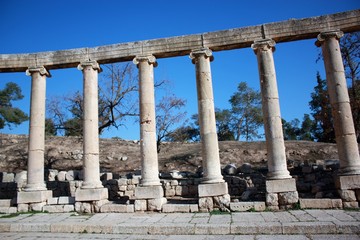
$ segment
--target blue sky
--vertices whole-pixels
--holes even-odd
[[[59,1],[43,0],[0,0],[0,54],[27,53],[87,47],[199,33],[256,25],[296,18],[303,18],[328,14],[360,8],[360,2],[356,0],[308,0],[296,1],[282,0],[264,1],[216,0],[198,1],[193,0],[171,1],[147,1],[143,0],[135,1],[106,0],[102,1],[88,0],[63,0]],[[315,39],[277,44],[274,55],[278,84],[282,117],[289,121],[295,118],[302,119],[304,113],[310,113],[308,105],[311,93],[316,83],[316,74],[317,70],[325,78],[323,62],[315,63],[320,50],[314,45]],[[246,81],[253,89],[259,89],[259,80],[255,53],[250,49],[241,49],[214,53],[215,60],[211,64],[215,102],[215,106],[222,109],[230,107],[228,100],[235,91],[239,82]],[[167,79],[172,82],[171,89],[176,96],[186,99],[188,117],[197,112],[194,66],[189,58],[185,56],[158,60],[159,65],[155,70],[155,78],[159,80]],[[47,98],[64,95],[82,89],[82,73],[76,69],[51,70],[52,77],[47,80]],[[0,73],[0,90],[10,81],[18,83],[22,88],[24,99],[14,104],[29,114],[31,78],[22,73]],[[128,122],[126,128],[113,129],[109,132],[105,132],[101,137],[111,137],[116,136],[126,139],[139,139],[139,131],[136,124]],[[28,134],[28,121],[17,127],[0,130],[4,133]],[[157,97],[165,93],[158,92]]]

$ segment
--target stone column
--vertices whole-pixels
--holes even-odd
[[[359,208],[360,198],[359,191],[360,193],[360,161],[358,145],[357,143],[350,102],[343,63],[340,49],[339,40],[343,35],[343,32],[339,31],[331,31],[318,34],[316,45],[322,47],[322,51],[326,73],[327,84],[331,107],[332,107],[332,114],[334,121],[334,126],[340,164],[340,168],[339,175],[336,179],[336,185],[343,204],[343,208]]]
[[[267,149],[268,165],[269,172],[267,178],[270,179],[282,179],[291,178],[291,177],[287,168],[287,163],[285,149],[280,110],[278,91],[273,55],[273,51],[275,50],[275,41],[266,38],[265,40],[255,41],[252,47],[257,57],[262,97],[262,104],[265,132]]]
[[[141,171],[142,175],[141,186],[148,186],[161,185],[160,183],[158,165],[158,158],[156,142],[156,127],[155,108],[154,85],[154,73],[153,68],[157,66],[156,58],[153,55],[137,56],[133,61],[137,66],[139,70],[139,90],[140,112],[140,138],[141,158],[142,167]]]
[[[162,207],[167,201],[164,197],[164,191],[160,183],[158,165],[158,158],[156,140],[156,127],[155,108],[154,85],[154,73],[153,68],[157,66],[156,58],[152,55],[144,55],[135,57],[132,63],[136,64],[139,70],[139,82],[140,128],[140,139],[141,161],[142,166],[141,173],[142,178],[141,181],[141,185],[135,188],[135,211],[161,211]]]
[[[78,65],[78,69],[83,72],[83,101],[84,106],[83,117],[83,162],[84,180],[80,189],[75,192],[75,210],[78,212],[84,212],[88,213],[101,211],[101,207],[108,202],[108,189],[104,188],[100,180],[99,148],[98,119],[98,74],[101,70],[99,64],[95,61],[90,60],[82,62]]]
[[[353,120],[348,92],[339,42],[339,38],[343,36],[342,31],[331,31],[329,32],[324,32],[318,35],[318,40],[315,44],[319,47],[322,46],[322,51],[326,73],[327,84],[334,121],[334,125],[337,145],[340,162],[340,175],[351,175],[360,174],[360,162],[359,151],[355,133]]]
[[[287,164],[280,111],[278,91],[277,85],[275,68],[273,56],[273,52],[275,49],[275,42],[270,39],[262,39],[264,40],[255,41],[251,46],[257,56],[258,66],[262,97],[262,105],[267,149],[268,165],[268,172],[266,184],[266,203],[268,207],[272,209],[287,208],[298,202],[298,193],[296,189],[296,184],[295,179],[291,178],[289,171],[287,169]]]
[[[52,198],[52,191],[47,190],[44,180],[44,159],[45,137],[45,108],[46,86],[46,77],[50,75],[44,67],[31,67],[26,72],[27,75],[32,77],[31,96],[30,112],[29,135],[29,147],[27,173],[27,183],[23,192],[18,192],[17,197],[18,211],[42,211],[42,207],[45,206],[47,199]]]
[[[219,153],[218,141],[216,127],[214,103],[210,62],[213,60],[212,51],[207,48],[202,49],[191,52],[190,57],[195,65],[196,71],[196,81],[198,104],[198,114],[202,147],[202,155],[204,172],[203,183],[217,183],[224,182],[221,172]]]
[[[82,185],[83,189],[103,188],[100,178],[99,153],[99,145],[98,122],[98,74],[101,70],[99,64],[95,61],[86,61],[78,64],[78,69],[83,72],[83,101],[84,106],[83,119],[83,156],[84,160],[83,164],[84,174],[84,181]]]
[[[229,209],[230,201],[230,196],[228,192],[227,182],[225,184],[221,171],[218,142],[216,127],[214,103],[210,62],[213,60],[212,51],[206,47],[201,49],[192,51],[190,57],[195,65],[196,73],[196,81],[198,104],[198,114],[200,129],[200,138],[202,146],[202,156],[204,175],[201,183],[198,187],[199,203],[199,210],[204,212],[211,211],[216,207],[222,210]]]
[[[46,190],[46,186],[44,180],[44,159],[45,137],[45,109],[46,87],[46,77],[50,75],[48,71],[43,67],[32,67],[34,68],[29,68],[26,72],[27,75],[32,77],[31,94],[30,114],[29,133],[29,148],[28,159],[27,180],[27,184],[24,190],[27,191],[37,191]]]

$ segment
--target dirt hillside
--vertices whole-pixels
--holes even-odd
[[[100,166],[102,172],[111,172],[123,174],[137,170],[141,168],[140,153],[140,146],[138,141],[129,141],[118,139],[100,139]],[[82,169],[82,159],[83,155],[82,144],[82,139],[77,137],[47,137],[45,151],[45,168],[63,170],[78,169]],[[174,170],[196,172],[202,164],[201,155],[201,143],[163,143],[161,149],[159,156],[159,170],[162,172],[168,172]],[[238,167],[245,163],[249,163],[255,167],[266,167],[267,158],[266,153],[266,142],[247,142],[225,141],[219,142],[221,165],[223,167],[230,163],[234,164]],[[334,160],[338,159],[336,145],[332,144],[303,141],[286,141],[286,151],[289,167],[295,166],[305,161],[312,163],[320,163],[326,160]],[[28,146],[28,136],[24,135],[12,135],[0,134],[0,171],[5,172],[18,172],[26,169]]]

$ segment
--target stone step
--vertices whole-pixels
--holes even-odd
[[[162,212],[165,213],[182,213],[197,212],[199,211],[198,204],[164,204],[162,207]]]
[[[105,213],[132,213],[135,211],[134,204],[125,204],[107,203],[109,204],[105,204],[100,208],[100,212]]]

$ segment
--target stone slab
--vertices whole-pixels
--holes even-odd
[[[94,189],[77,189],[77,191],[75,193],[75,200],[76,202],[87,201],[96,201],[103,200],[108,198],[108,189],[106,188],[98,188]]]
[[[231,202],[230,205],[230,209],[231,211],[240,212],[247,211],[253,209],[256,211],[264,211],[266,208],[265,202]]]
[[[140,186],[135,188],[135,199],[158,199],[163,197],[164,195],[164,191],[162,187],[163,186]]]
[[[188,204],[164,204],[162,207],[162,212],[165,213],[175,213],[173,212],[182,213],[186,213],[190,212],[190,205]]]
[[[58,204],[73,204],[75,203],[75,199],[74,197],[64,196],[60,196],[58,199]]]
[[[296,186],[296,181],[293,177],[289,179],[270,180],[266,180],[266,191],[269,193],[273,193],[290,192],[297,191]]]
[[[46,190],[48,191],[36,191],[22,192],[18,192],[17,195],[17,202],[18,204],[29,203],[34,203],[45,202],[50,198],[52,198],[52,191]]]
[[[219,196],[223,195],[228,194],[228,187],[226,182],[222,183],[218,183],[204,184],[199,184],[198,187],[198,193],[199,197],[206,197],[215,196]]]
[[[360,175],[351,175],[347,176],[338,176],[336,179],[335,185],[337,189],[343,189],[341,190],[351,189],[360,189]]]
[[[121,204],[106,204],[102,206],[101,205],[100,212],[105,213],[133,213],[135,211],[134,206],[134,204],[127,205]]]

